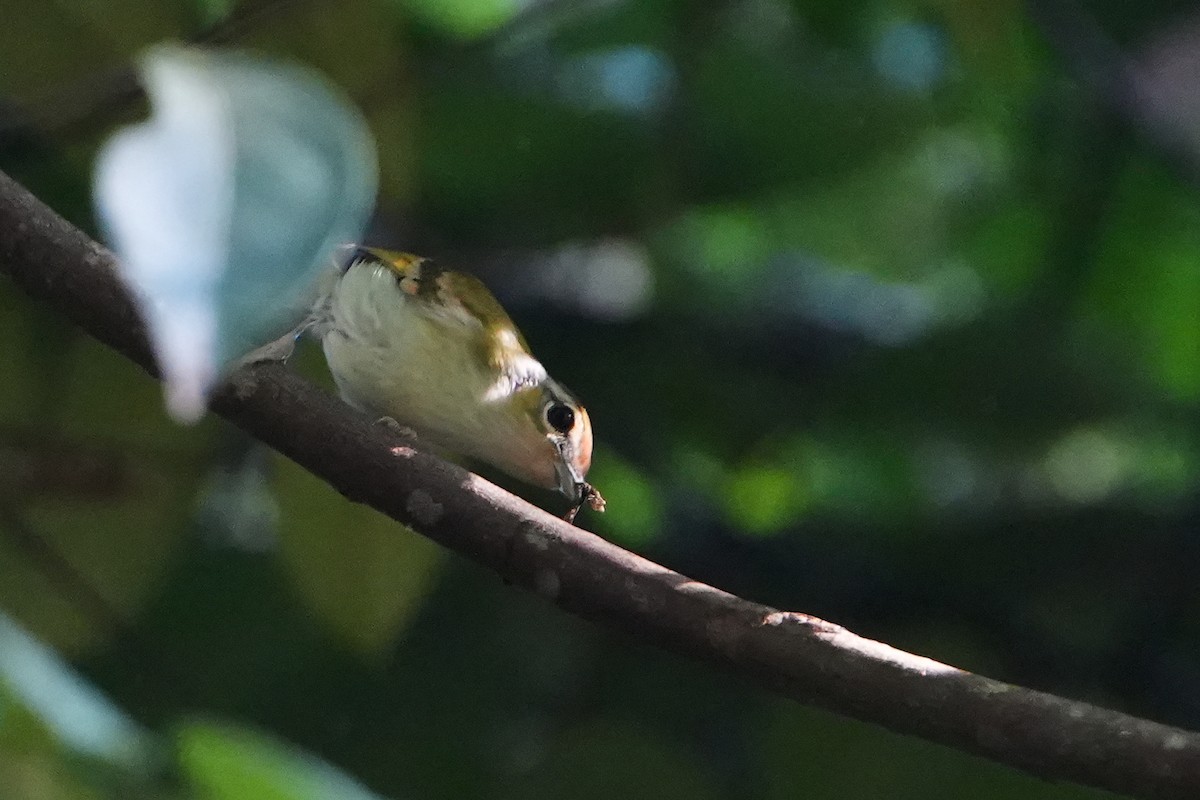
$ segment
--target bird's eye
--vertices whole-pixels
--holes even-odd
[[[552,428],[560,433],[567,433],[573,428],[575,421],[575,414],[573,410],[566,405],[560,403],[556,403],[551,405],[546,409],[545,414],[546,421]]]

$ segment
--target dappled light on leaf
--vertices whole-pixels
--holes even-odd
[[[389,0],[399,8],[425,23],[435,27],[451,36],[466,39],[479,37],[495,30],[509,20],[524,7],[532,4],[533,0]]]
[[[667,96],[673,88],[676,77],[674,69],[665,54],[643,47],[627,47],[579,55],[565,64],[556,77],[559,93],[571,103],[587,110],[613,110],[635,115],[657,115],[666,104]]]
[[[993,274],[978,271],[970,261],[948,254],[963,198],[990,190],[1008,169],[1007,154],[992,132],[965,129],[942,131],[923,140],[901,158],[889,158],[828,184],[818,197],[809,192],[779,193],[746,205],[726,204],[693,208],[659,231],[659,243],[686,278],[689,292],[677,300],[716,307],[720,312],[769,313],[804,319],[883,344],[904,346],[942,327],[970,322],[985,310]]]
[[[874,42],[872,60],[875,69],[886,82],[899,89],[910,92],[926,92],[932,90],[944,77],[949,68],[945,39],[941,31],[930,25],[907,20],[894,20],[883,25]]]
[[[1054,445],[1047,454],[1043,467],[1049,486],[1063,498],[1071,502],[1092,503],[1105,499],[1119,484],[1123,475],[1130,469],[1129,447],[1104,431],[1084,429],[1072,432]]]
[[[214,466],[200,491],[197,524],[202,534],[212,543],[252,552],[268,551],[275,546],[280,511],[279,504],[270,484],[270,451],[255,441],[238,437],[219,463]]]
[[[780,466],[751,466],[740,470],[732,476],[726,489],[726,504],[731,521],[741,530],[751,534],[761,535],[779,532],[786,526],[797,521],[808,505],[809,498],[801,476],[793,471]]]
[[[504,300],[516,303],[540,302],[604,321],[618,321],[634,318],[646,313],[654,299],[653,276],[649,252],[638,243],[627,239],[604,238],[589,242],[566,242],[551,250],[532,255],[522,266],[521,275],[505,287]]]
[[[380,800],[380,796],[371,792],[349,776],[301,749],[245,727],[207,722],[192,722],[181,726],[176,737],[180,766],[192,785],[208,800],[359,800]]]

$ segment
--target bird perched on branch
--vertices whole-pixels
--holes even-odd
[[[585,479],[592,457],[592,431],[587,411],[530,353],[526,342],[498,301],[476,277],[443,268],[431,260],[400,252],[358,246],[344,267],[330,279],[305,326],[321,340],[326,360],[343,399],[354,406],[412,429],[419,437],[435,445],[486,462],[532,485],[558,490],[571,501],[570,521],[584,504],[601,512],[605,501]]]

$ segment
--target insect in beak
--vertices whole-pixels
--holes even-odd
[[[592,485],[586,482],[580,482],[577,486],[577,498],[572,506],[563,517],[565,521],[572,523],[578,513],[585,505],[597,512],[604,512],[606,507],[606,501]]]
[[[565,521],[572,523],[579,512],[585,505],[597,512],[603,512],[606,507],[606,501],[594,487],[583,479],[574,465],[574,459],[571,454],[569,442],[565,437],[555,442],[559,457],[556,461],[555,467],[559,483],[558,490],[571,501],[572,505],[563,517]]]

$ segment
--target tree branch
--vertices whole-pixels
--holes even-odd
[[[308,469],[353,501],[366,504],[574,613],[711,664],[795,700],[960,749],[1050,779],[1061,779],[1149,798],[1193,798],[1200,794],[1200,736],[1153,722],[985,678],[863,638],[839,626],[811,617],[758,605],[690,579],[571,526],[462,469],[414,449],[411,442],[362,416],[279,364],[267,364],[239,370],[211,401],[213,410]],[[133,306],[115,276],[112,255],[0,172],[0,269],[32,296],[53,306],[81,327],[153,373],[152,357]]]

